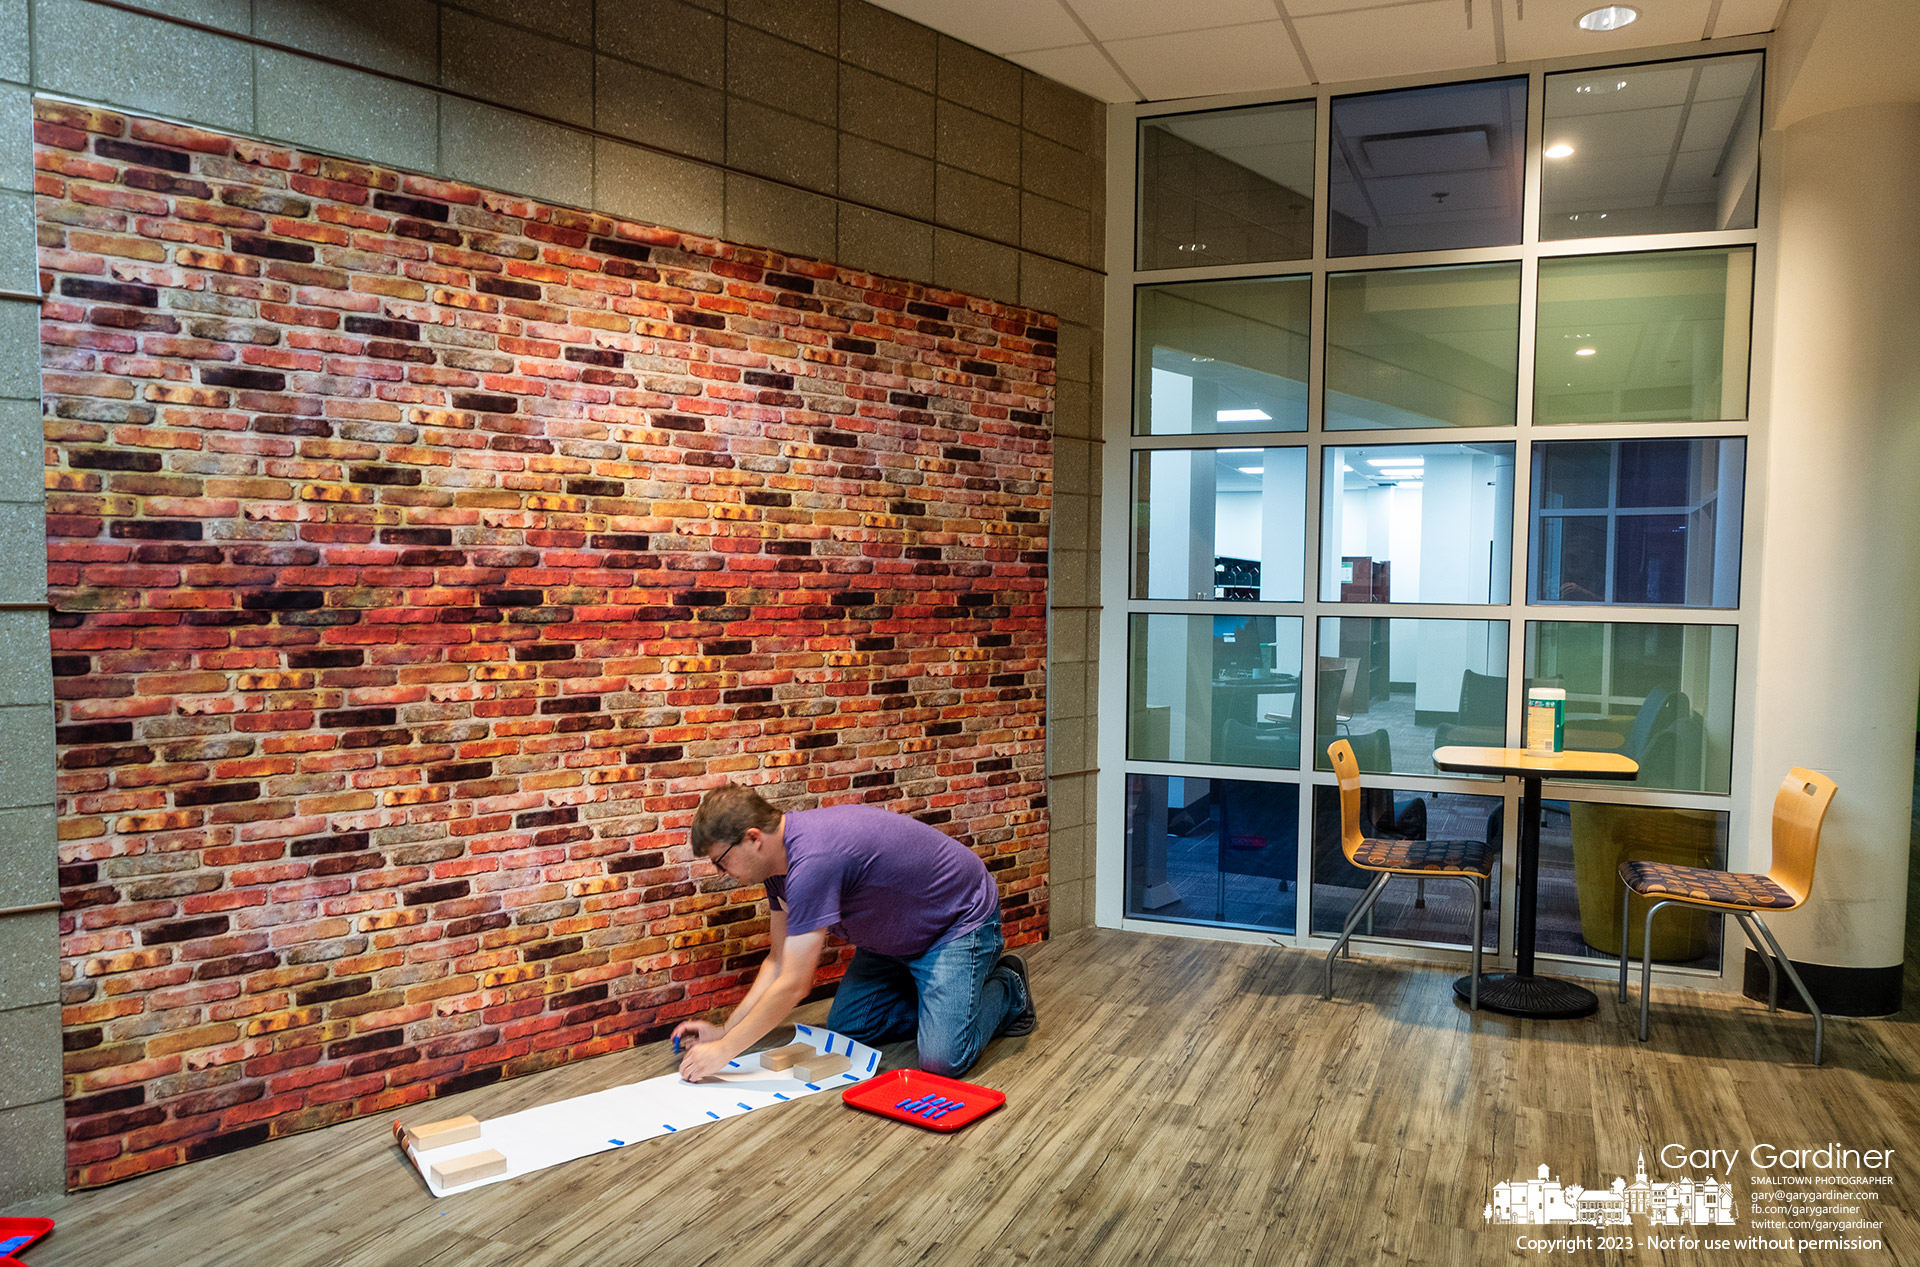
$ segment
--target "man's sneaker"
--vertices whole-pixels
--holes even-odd
[[[1003,1036],[1024,1036],[1033,1032],[1037,1023],[1037,1013],[1028,977],[1027,966],[1020,956],[1013,954],[1005,954],[1000,959],[997,966],[1006,968],[1019,978],[1020,990],[1025,1002],[1024,1009],[1010,1018],[999,1033]]]

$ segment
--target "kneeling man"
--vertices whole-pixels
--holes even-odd
[[[697,809],[691,828],[692,850],[738,882],[766,884],[771,910],[771,951],[726,1025],[697,1020],[681,1023],[673,1036],[692,1041],[679,1067],[682,1078],[694,1082],[723,1068],[773,1029],[808,995],[829,931],[857,947],[826,1020],[827,1027],[869,1045],[916,1038],[922,1069],[947,1076],[964,1075],[993,1036],[1031,1033],[1036,1019],[1022,959],[1004,952],[997,889],[983,862],[966,846],[914,818],[870,806],[838,806],[782,813],[749,787],[731,785],[708,792]]]

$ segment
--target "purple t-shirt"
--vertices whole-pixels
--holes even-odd
[[[910,817],[872,806],[847,804],[784,814],[788,874],[766,879],[772,908],[787,911],[787,933],[795,936],[824,928],[857,946],[894,957],[913,958],[947,939],[976,930],[998,917],[998,890],[987,868],[972,851],[935,828]]]

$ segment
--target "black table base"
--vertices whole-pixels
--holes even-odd
[[[1479,1003],[1480,1008],[1518,1016],[1553,1019],[1577,1018],[1593,1014],[1598,1008],[1597,995],[1583,987],[1557,979],[1512,973],[1491,973],[1480,976]],[[1454,982],[1454,992],[1463,1003],[1471,998],[1472,977],[1465,975]]]

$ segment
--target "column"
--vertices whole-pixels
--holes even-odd
[[[1877,1015],[1898,1010],[1905,923],[1916,696],[1920,686],[1920,368],[1920,103],[1865,105],[1808,117],[1777,134],[1773,151],[1781,170],[1772,384],[1764,434],[1764,565],[1746,581],[1759,586],[1752,817],[1754,870],[1766,866],[1773,796],[1790,766],[1818,769],[1839,784],[1821,842],[1812,898],[1804,909],[1769,921],[1822,1007],[1840,1014]],[[1764,998],[1765,968],[1748,952],[1746,992]]]

